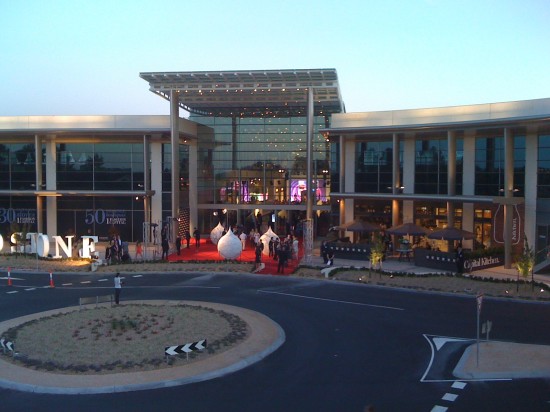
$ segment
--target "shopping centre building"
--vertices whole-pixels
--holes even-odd
[[[475,233],[475,240],[465,247],[505,245],[508,262],[525,237],[537,252],[547,247],[550,231],[550,99],[439,108],[356,113],[345,113],[335,69],[296,70],[140,73],[150,91],[167,100],[167,116],[34,116],[0,117],[0,233],[5,237],[16,228],[41,232],[51,235],[94,234],[104,240],[118,232],[126,241],[153,240],[164,223],[170,225],[172,237],[196,226],[205,235],[221,221],[225,225],[240,225],[247,230],[272,224],[277,234],[303,231],[317,237],[326,235],[331,226],[358,218],[387,227],[410,221],[431,229],[452,225]]]

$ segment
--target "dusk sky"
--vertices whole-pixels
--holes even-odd
[[[550,97],[550,0],[405,0],[399,1],[344,0],[212,1],[198,0],[96,0],[92,1],[66,0],[0,0],[0,116],[31,115],[80,115],[169,114],[168,102],[148,91],[148,83],[138,77],[141,71],[208,71],[336,68],[341,90],[347,112],[405,109],[499,102]]]

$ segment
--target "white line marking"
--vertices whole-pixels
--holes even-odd
[[[459,395],[448,393],[446,393],[442,398],[442,400],[453,402],[455,401],[458,396]]]
[[[392,307],[379,305],[368,304],[356,302],[343,301],[339,300],[323,298],[313,297],[309,296],[301,295],[286,293],[272,291],[258,290],[258,292],[263,293],[274,294],[293,297],[316,300],[332,302],[339,303],[355,305],[373,307],[386,309],[397,310],[403,311],[403,308]]]
[[[448,410],[448,409],[449,408],[437,405],[432,408],[431,412],[444,412]]]
[[[133,275],[132,277],[135,278],[139,278],[144,276],[142,275]]]
[[[37,289],[35,288],[28,288],[23,290],[27,291],[32,291]]]
[[[18,291],[9,291],[11,292],[6,292],[7,294],[11,294],[18,293]]]
[[[421,377],[420,382],[428,383],[455,382],[455,379],[425,379],[433,363],[435,355],[436,350],[432,341],[428,336],[435,336],[433,335],[422,334],[428,342],[430,346],[431,350],[431,357],[427,368],[423,376]],[[476,379],[464,379],[461,381],[470,382],[482,382],[505,381],[511,381],[514,379],[508,378],[478,378]],[[459,340],[464,338],[454,338],[454,337],[450,339]],[[469,339],[463,339],[468,340],[474,341],[475,340]]]
[[[457,389],[464,389],[468,383],[457,381],[453,383],[452,388]]]
[[[82,281],[79,283],[84,284],[89,284],[92,282],[90,281]]]
[[[99,279],[98,282],[104,282],[110,280],[108,279]]]
[[[62,286],[68,286],[72,285],[72,283],[63,283]]]

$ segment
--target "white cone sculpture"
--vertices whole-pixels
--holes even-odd
[[[269,255],[269,243],[272,237],[273,238],[278,239],[278,235],[273,232],[270,226],[267,231],[260,237],[260,241],[263,243],[264,247],[262,253],[267,256]]]
[[[217,244],[218,251],[223,258],[232,260],[238,258],[242,252],[242,245],[240,239],[235,235],[231,229],[224,235],[220,238]]]
[[[211,231],[210,236],[211,242],[216,245],[217,245],[225,230],[221,223],[217,223],[219,224]]]

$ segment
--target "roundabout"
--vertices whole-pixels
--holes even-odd
[[[108,332],[100,338],[88,339],[98,347],[92,356],[97,368],[83,367],[64,368],[52,366],[57,357],[52,352],[48,361],[43,353],[41,368],[30,367],[5,357],[0,357],[0,386],[4,388],[37,393],[64,394],[91,394],[132,391],[170,387],[208,380],[237,371],[263,359],[282,345],[285,340],[285,333],[279,325],[261,313],[235,306],[208,302],[155,300],[151,301],[132,301],[118,307],[103,304],[101,308],[84,309],[88,311],[100,310],[101,316],[109,318],[106,313],[114,314],[132,306],[144,313],[144,308],[172,309],[172,313],[186,309],[195,312],[194,320],[187,325],[172,315],[170,326],[160,326],[152,332],[161,343],[163,334],[172,344],[175,335],[190,336],[193,330],[203,328],[205,333],[218,334],[219,340],[212,340],[219,350],[209,348],[195,358],[174,360],[168,357],[163,361],[157,359],[153,362],[135,362],[130,365],[117,365],[110,367],[108,351],[117,346],[130,353],[140,352],[140,357],[152,341],[143,334],[141,339],[131,339],[128,333],[121,333],[120,316],[109,319],[104,329],[115,327],[115,333]],[[36,338],[35,346],[40,346],[38,329],[41,324],[50,330],[48,338],[58,344],[59,358],[67,360],[70,351],[74,357],[85,359],[88,351],[83,342],[77,354],[68,341],[82,341],[85,327],[81,326],[75,329],[74,323],[68,320],[80,313],[78,307],[67,307],[62,309],[32,314],[0,323],[0,334],[19,329]],[[219,315],[230,320],[231,335],[235,335],[235,328],[240,326],[241,339],[223,339],[223,321],[217,322]],[[50,322],[57,319],[66,324],[64,331],[52,332]],[[99,319],[80,321],[96,331]],[[177,330],[172,334],[162,329],[171,327]],[[158,353],[163,353],[165,345],[157,345]],[[147,314],[137,314],[138,318],[144,319]],[[46,344],[46,352],[53,350]],[[16,358],[29,355],[17,354]],[[150,328],[150,321],[144,328]],[[116,336],[123,340],[118,342]],[[246,332],[242,332],[243,324]]]

